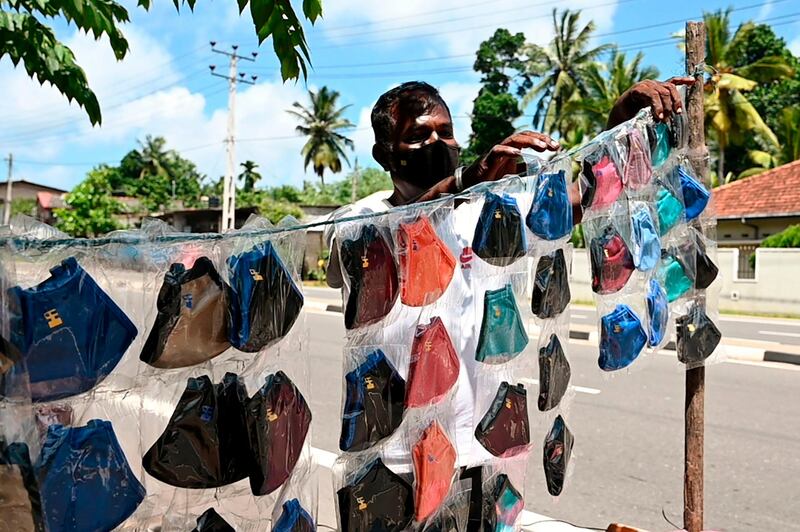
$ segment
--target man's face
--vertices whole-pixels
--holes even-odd
[[[393,139],[393,151],[403,153],[440,140],[454,147],[459,147],[454,137],[452,119],[447,109],[442,104],[438,104],[417,116],[410,116],[399,111],[400,115],[397,118]]]

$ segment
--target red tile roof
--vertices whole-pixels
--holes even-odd
[[[783,216],[800,215],[800,160],[798,160],[754,176],[719,187],[713,190],[714,203],[717,217],[721,219],[733,219],[745,217],[779,217]]]

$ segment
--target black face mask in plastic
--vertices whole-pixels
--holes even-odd
[[[519,208],[515,199],[506,193],[501,196],[487,192],[473,238],[472,245],[473,251],[486,262],[495,266],[508,266],[527,253],[526,233]]]
[[[351,329],[376,323],[382,319],[392,310],[399,293],[399,285],[397,267],[390,247],[375,225],[370,224],[363,228],[358,239],[343,241],[340,250],[341,262],[350,280],[350,287],[344,315],[346,328]]]
[[[453,176],[459,161],[459,148],[448,144],[441,139],[421,147],[403,152],[396,152],[392,155],[394,174],[399,178],[423,190],[427,190],[434,186],[444,179]]]
[[[283,484],[290,476],[300,456],[312,418],[311,412],[303,396],[294,384],[281,370],[272,375],[268,376],[264,385],[247,403],[247,420],[250,439],[250,446],[255,462],[253,471],[250,476],[251,489],[254,495],[265,495],[272,492]]]
[[[0,525],[0,530],[27,532],[45,532],[45,525],[42,510],[41,498],[37,481],[27,444],[18,442],[7,445],[0,439],[0,514],[2,518]]]
[[[568,279],[568,271],[563,249],[558,249],[554,252],[541,257],[537,265],[532,296],[531,308],[533,313],[541,319],[548,319],[553,318],[561,314],[569,303],[571,296]]]
[[[685,364],[694,364],[701,363],[712,354],[721,340],[721,332],[699,305],[693,304],[686,315],[681,316],[676,319],[677,351],[679,360]]]
[[[483,530],[489,532],[513,532],[516,528],[516,520],[524,508],[524,500],[519,491],[515,488],[506,474],[499,474],[495,480],[492,488],[487,494],[484,504],[484,523]]]
[[[228,264],[230,271],[230,294],[229,339],[231,344],[239,350],[247,352],[256,352],[272,342],[285,336],[290,331],[298,316],[303,305],[303,296],[271,243],[255,245],[250,251],[228,259]]]
[[[157,299],[158,314],[139,358],[144,362],[158,368],[178,368],[198,364],[214,358],[230,347],[227,337],[227,326],[225,288],[219,275],[208,257],[199,257],[188,271],[182,263],[172,264],[166,274]]]
[[[213,508],[210,508],[197,518],[197,525],[191,532],[235,532],[235,529],[224,520]]]
[[[538,400],[538,407],[540,411],[550,410],[558,405],[568,388],[571,376],[571,369],[557,335],[551,334],[548,344],[539,350],[539,376],[540,390]]]
[[[376,459],[363,474],[352,483],[340,489],[337,493],[341,523],[339,528],[344,532],[398,532],[406,529],[413,517],[414,505],[413,494],[411,485],[384,465],[381,459]]]
[[[696,289],[707,289],[713,283],[717,276],[719,271],[717,266],[708,255],[706,251],[706,247],[702,237],[696,233],[695,238],[696,242],[695,267],[696,268],[694,285]]]
[[[530,434],[526,390],[522,384],[511,385],[507,382],[502,382],[495,397],[489,409],[476,428],[475,437],[487,451],[498,457],[508,457],[516,455],[525,450],[530,442]]]
[[[364,363],[346,375],[345,401],[339,446],[342,451],[360,451],[368,448],[394,433],[401,423],[405,409],[405,401],[406,383],[382,351],[376,350],[369,355]]]
[[[250,451],[244,406],[247,399],[245,386],[234,373],[227,373],[220,384],[214,385],[208,377],[190,378],[185,389],[165,430],[143,457],[143,466],[150,475],[163,482],[176,487],[201,489],[221,487],[246,478],[252,469],[252,456]]]
[[[545,439],[543,451],[543,463],[548,491],[552,496],[558,496],[562,492],[567,469],[571,455],[574,442],[573,436],[566,425],[561,415],[558,415],[554,422],[553,427],[547,435]]]

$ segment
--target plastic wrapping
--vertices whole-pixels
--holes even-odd
[[[442,427],[437,421],[433,421],[428,426],[414,445],[412,455],[414,466],[416,488],[415,495],[415,521],[424,521],[438,509],[449,492],[455,471],[456,451],[447,435]]]
[[[527,253],[527,238],[521,214],[515,198],[507,194],[500,196],[487,191],[479,220],[476,226],[472,244],[473,253],[490,264],[503,267],[512,264]]]
[[[411,220],[400,222],[396,233],[397,251],[399,256],[401,295],[401,299],[407,306],[418,307],[428,305],[436,301],[446,290],[453,276],[456,261],[449,249],[437,235],[429,217],[420,215]]]
[[[527,403],[527,392],[522,384],[512,385],[507,382],[502,382],[490,407],[475,430],[475,437],[485,449],[495,456],[500,457],[514,456],[527,450],[530,440],[530,433]]]
[[[551,429],[545,439],[543,449],[543,464],[548,492],[554,496],[560,495],[563,489],[564,483],[572,453],[574,438],[560,414],[557,416]]]
[[[356,474],[350,482],[338,490],[337,495],[340,518],[340,529],[344,532],[366,532],[374,530],[394,531],[398,532],[406,529],[413,519],[414,507],[413,488],[407,481],[389,469],[379,457]]]

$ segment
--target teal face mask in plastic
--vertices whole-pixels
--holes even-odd
[[[657,193],[656,198],[656,203],[659,226],[659,235],[663,236],[682,219],[684,211],[683,204],[672,194],[665,188],[660,188]]]
[[[658,272],[658,276],[666,292],[668,301],[672,302],[678,299],[693,287],[693,281],[687,275],[683,266],[679,260],[672,256],[668,256],[663,258]]]
[[[515,357],[524,350],[528,343],[528,337],[510,284],[507,284],[503,289],[485,291],[484,300],[484,312],[476,354],[476,360],[489,364],[501,364]]]
[[[655,131],[656,139],[655,146],[652,152],[652,167],[658,167],[665,163],[669,157],[670,151],[670,142],[669,138],[670,134],[668,126],[664,123],[659,123],[655,125]]]

